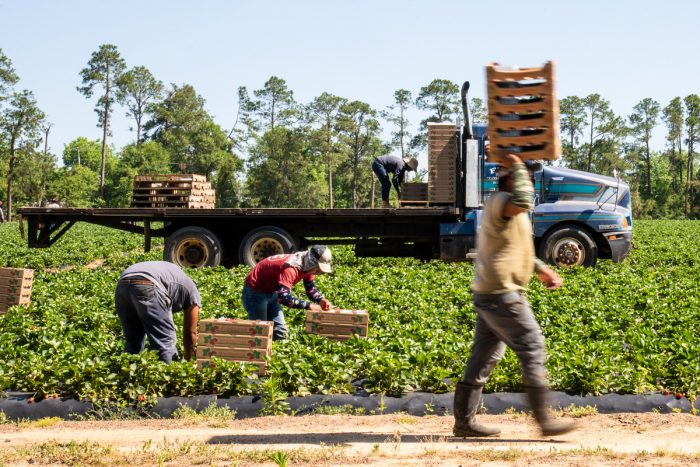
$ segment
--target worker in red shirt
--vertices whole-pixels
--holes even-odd
[[[331,273],[331,252],[329,248],[323,245],[314,245],[307,251],[301,251],[296,253],[271,256],[259,262],[246,277],[242,293],[242,302],[250,320],[274,321],[273,340],[281,340],[286,338],[287,329],[281,304],[293,308],[307,309],[317,311],[331,309],[331,304],[318,290],[315,283],[315,274]],[[291,295],[291,289],[302,280],[309,300],[300,299]]]

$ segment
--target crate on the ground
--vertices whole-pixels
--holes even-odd
[[[557,160],[561,154],[561,147],[559,127],[559,105],[555,91],[555,62],[549,61],[543,67],[512,69],[504,68],[496,63],[490,64],[486,67],[489,117],[488,132],[490,143],[489,161],[497,161],[507,153],[514,153],[524,160],[542,159],[547,160]]]
[[[367,326],[369,322],[369,313],[365,310],[360,310],[341,309],[340,308],[324,311],[318,311],[306,310],[306,322],[313,322],[331,324],[343,324],[362,325]]]
[[[265,362],[265,358],[268,354],[267,349],[230,348],[228,347],[213,347],[203,346],[197,348],[197,357],[200,359],[210,358],[215,356],[224,359],[236,361]]]
[[[12,306],[19,305],[28,306],[30,302],[33,283],[34,273],[33,269],[15,268],[0,268],[0,313],[5,313]]]
[[[326,311],[315,311],[307,310],[306,315],[306,332],[310,334],[316,334],[330,339],[339,340],[346,340],[355,335],[362,337],[368,336],[369,316],[366,310],[357,310],[335,309]]]
[[[336,308],[331,310],[321,311],[306,310],[306,325],[305,329],[307,333],[320,335],[329,339],[336,340],[346,340],[355,335],[362,337],[368,336],[369,316],[367,310],[352,310]]]
[[[199,324],[199,332],[211,334],[225,334],[243,336],[258,336],[272,338],[273,322],[267,321],[236,319],[208,319],[206,320],[201,320]]]
[[[216,357],[229,361],[257,364],[259,374],[265,374],[267,361],[272,351],[272,337],[274,322],[236,319],[208,319],[200,321],[199,328],[198,343],[196,353],[197,365],[199,369],[213,365],[210,359]]]
[[[313,334],[317,334],[327,336],[349,336],[356,335],[360,337],[366,337],[368,333],[368,326],[360,325],[332,324],[313,322],[306,321],[306,333]]]
[[[267,349],[271,344],[272,340],[265,336],[257,335],[253,336],[247,335],[223,334],[219,334],[199,333],[198,338],[198,346],[222,346],[239,348],[260,349]]]
[[[209,359],[196,359],[197,369],[201,371],[202,369],[207,368],[216,367],[216,362]],[[243,363],[256,366],[258,368],[257,373],[262,376],[266,374],[267,368],[267,362],[250,362],[246,361],[241,363]]]
[[[132,199],[132,207],[143,207],[214,208],[215,202],[215,191],[207,181],[205,176],[194,174],[156,174],[152,175],[135,175]]]

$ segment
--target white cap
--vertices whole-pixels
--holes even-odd
[[[325,273],[330,273],[332,269],[331,268],[331,257],[332,259],[331,250],[327,246],[323,245],[315,245],[310,248],[309,252],[309,256],[313,259],[320,270]]]

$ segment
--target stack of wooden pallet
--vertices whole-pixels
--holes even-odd
[[[0,268],[0,313],[6,313],[11,306],[18,305],[28,306],[30,302],[34,273],[33,269]]]
[[[366,310],[333,309],[328,311],[315,311],[307,310],[306,315],[306,332],[310,334],[317,334],[333,340],[348,340],[354,335],[361,337],[366,337],[368,333],[369,316]]]
[[[196,357],[198,370],[212,365],[211,358],[215,356],[225,360],[255,364],[258,368],[258,374],[262,375],[266,373],[267,359],[272,353],[272,344],[273,322],[236,319],[209,319],[200,321]]]
[[[132,207],[205,208],[214,208],[215,202],[215,191],[207,181],[205,176],[193,174],[168,174],[164,175],[135,175],[132,201]]]
[[[417,206],[426,205],[428,202],[428,183],[418,182],[407,182],[401,185],[401,199],[399,200],[400,206]]]
[[[454,123],[428,123],[428,163],[429,167],[428,180],[428,200],[430,204],[453,204],[456,199],[456,182],[459,160],[458,154],[459,134],[458,129]]]
[[[549,62],[539,68],[505,69],[496,64],[486,66],[487,79],[489,119],[488,134],[490,142],[489,160],[497,161],[506,153],[514,153],[524,160],[540,159],[555,160],[559,158],[561,151],[559,124],[559,106],[555,95],[554,62]]]

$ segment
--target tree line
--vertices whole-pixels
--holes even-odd
[[[216,207],[372,207],[375,195],[375,183],[370,167],[372,158],[392,152],[405,158],[426,151],[428,121],[455,121],[461,113],[458,84],[437,78],[414,93],[403,88],[394,92],[391,106],[379,110],[360,100],[352,100],[326,92],[305,103],[298,102],[284,80],[273,75],[258,89],[238,88],[238,109],[232,129],[223,129],[206,109],[206,102],[189,83],[164,85],[144,66],[128,67],[116,46],[107,43],[94,52],[78,75],[76,91],[93,101],[102,138],[94,140],[80,135],[66,145],[60,155],[49,152],[50,123],[30,90],[19,89],[20,81],[10,59],[0,50],[0,177],[5,181],[0,188],[9,218],[17,205],[41,205],[54,196],[68,207],[128,207],[135,173],[196,173],[206,175],[216,190]],[[567,96],[560,100],[562,155],[559,165],[609,175],[616,171],[632,185],[634,214],[638,217],[697,218],[700,211],[700,194],[695,146],[700,130],[700,98],[696,94],[672,99],[665,107],[651,98],[642,99],[628,116],[615,114],[608,101],[596,93],[585,97]],[[135,141],[117,150],[109,142],[115,111],[123,111],[131,123]],[[666,147],[661,151],[650,150],[651,133],[661,124],[666,130]],[[486,121],[487,113],[483,99],[471,98],[469,104],[474,121]],[[417,108],[426,117],[414,126],[407,116]],[[424,178],[427,171],[423,167],[416,179]]]

